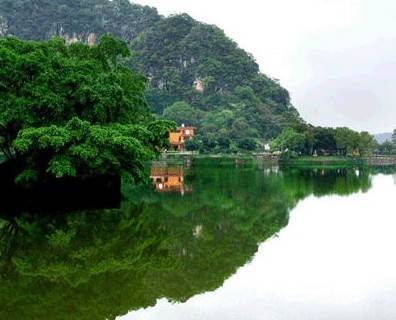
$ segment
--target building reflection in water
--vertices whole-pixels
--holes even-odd
[[[157,162],[152,164],[150,176],[157,192],[179,193],[182,195],[192,192],[192,188],[186,185],[184,177],[185,174],[183,166],[169,165],[165,163]]]

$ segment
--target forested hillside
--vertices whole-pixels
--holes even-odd
[[[161,19],[156,10],[152,8],[131,4],[126,0],[117,0],[113,1],[103,0],[0,0],[0,35],[5,34],[14,35],[23,39],[45,40],[50,37],[57,36],[61,36],[70,41],[80,40],[87,42],[90,34],[94,34],[96,38],[105,33],[111,33],[129,42],[133,40],[137,35]]]
[[[45,39],[55,36],[61,36],[69,43],[79,41],[94,43],[104,34],[110,33],[127,41],[134,53],[127,63],[130,67],[144,74],[148,80],[147,98],[152,108],[158,116],[196,126],[199,134],[192,147],[209,150],[223,150],[254,149],[262,142],[277,135],[286,127],[293,123],[302,122],[296,110],[292,107],[287,90],[281,87],[278,82],[261,73],[253,57],[242,49],[224,34],[218,27],[201,23],[184,14],[167,17],[160,16],[155,9],[132,4],[125,0],[0,0],[0,35],[12,35],[25,39]]]

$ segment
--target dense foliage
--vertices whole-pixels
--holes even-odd
[[[374,152],[376,143],[374,137],[367,132],[357,132],[346,127],[332,128],[328,128],[316,127],[304,125],[299,125],[301,126],[286,128],[271,144],[272,149],[288,153],[308,155],[337,155],[358,156],[362,157],[370,155]]]
[[[288,92],[275,81],[260,73],[258,66],[252,57],[241,49],[218,28],[197,22],[187,15],[178,15],[162,20],[132,42],[132,46],[135,53],[129,63],[149,76],[150,84],[147,97],[157,113],[168,119],[195,125],[198,129],[198,142],[202,150],[213,150],[218,151],[255,148],[256,143],[277,135],[284,128],[291,124],[300,122],[297,112],[291,105]],[[194,112],[185,112],[187,104]],[[246,143],[246,139],[255,141]]]
[[[167,131],[172,124],[164,121],[154,121],[151,115],[145,99],[145,79],[141,76],[131,72],[118,60],[129,55],[129,50],[125,43],[105,35],[97,46],[91,47],[78,43],[68,46],[60,39],[54,39],[47,42],[23,41],[11,37],[0,39],[0,140],[0,148],[9,160],[15,160],[23,169],[17,179],[23,181],[28,181],[48,174],[57,177],[112,173],[117,174],[126,174],[136,180],[141,178],[144,161],[151,159],[156,151],[166,143]]]
[[[288,92],[276,81],[261,73],[253,57],[240,48],[217,27],[198,22],[186,15],[177,15],[166,18],[159,16],[155,9],[132,4],[125,0],[91,0],[87,1],[79,0],[68,1],[64,0],[0,0],[0,35],[12,34],[25,39],[47,39],[53,36],[62,36],[69,42],[80,40],[87,42],[100,38],[103,34],[110,33],[127,41],[134,52],[128,63],[131,68],[144,74],[150,80],[147,95],[150,104],[158,116],[196,126],[198,134],[196,147],[202,150],[225,150],[254,149],[264,141],[277,135],[290,124],[301,122],[296,109],[291,106]]]
[[[79,40],[86,42],[90,34],[98,36],[108,33],[115,35],[129,42],[142,32],[160,19],[160,17],[155,9],[144,6],[131,4],[128,0],[115,0],[111,1],[105,0],[0,0],[0,36],[6,34],[16,36],[23,39],[44,40],[56,36],[62,36],[71,41]]]

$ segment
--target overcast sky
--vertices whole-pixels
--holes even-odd
[[[262,71],[272,77],[280,79],[282,85],[290,91],[293,104],[297,107],[304,119],[316,125],[335,126],[349,126],[358,130],[367,130],[374,133],[394,130],[396,126],[396,41],[396,0],[252,0],[236,1],[196,0],[133,0],[132,2],[153,6],[162,14],[166,15],[185,12],[200,21],[218,25],[243,48],[254,55]]]

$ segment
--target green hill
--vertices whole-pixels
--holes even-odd
[[[240,48],[217,27],[199,22],[185,14],[166,17],[160,16],[155,9],[130,3],[126,0],[0,0],[0,35],[13,35],[23,39],[46,39],[55,36],[63,37],[67,42],[81,41],[94,44],[103,34],[110,33],[127,41],[133,52],[132,57],[126,62],[132,69],[144,74],[148,80],[147,98],[154,112],[169,119],[194,125],[198,128],[198,136],[193,147],[207,150],[254,149],[259,143],[277,135],[288,125],[302,121],[290,101],[289,93],[274,80],[259,72],[259,67],[252,56]]]

